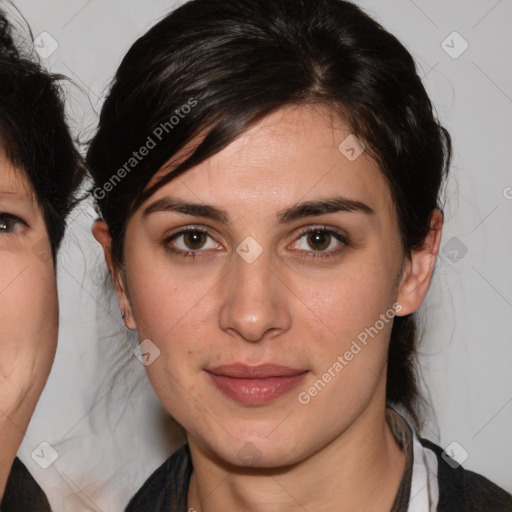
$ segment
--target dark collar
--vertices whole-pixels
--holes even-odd
[[[33,512],[51,512],[50,505],[44,492],[34,479],[20,459],[16,457],[13,463],[8,479],[3,497],[0,506],[1,512],[18,512],[22,511]]]

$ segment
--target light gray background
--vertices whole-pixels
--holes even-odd
[[[414,56],[441,120],[453,136],[455,156],[447,193],[446,220],[441,255],[428,299],[423,308],[425,333],[421,347],[421,365],[436,415],[422,434],[445,447],[455,441],[469,454],[464,464],[512,492],[512,270],[512,179],[512,58],[512,2],[508,0],[436,1],[416,0],[370,1],[358,2],[406,45]],[[95,215],[90,205],[83,205],[74,215],[59,260],[59,286],[61,305],[61,324],[58,353],[53,370],[19,454],[48,494],[55,511],[119,511],[151,472],[166,458],[178,441],[169,442],[163,427],[170,428],[146,380],[143,366],[132,357],[109,395],[116,353],[120,357],[135,346],[135,338],[127,339],[115,303],[109,302],[103,288],[104,265],[101,253],[89,230]],[[68,75],[82,89],[67,87],[72,128],[85,140],[93,132],[106,88],[123,55],[137,38],[178,3],[161,0],[20,0],[15,3],[32,27],[35,36],[47,31],[59,46],[45,61],[50,70]],[[59,457],[46,471],[37,466],[30,454],[43,440],[53,445]],[[441,44],[455,30],[470,46],[456,60],[447,54]],[[466,254],[456,259],[454,237],[468,249]],[[451,36],[445,43],[459,51],[461,40]]]

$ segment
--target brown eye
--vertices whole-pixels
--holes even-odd
[[[189,231],[183,235],[183,239],[186,246],[190,249],[200,249],[205,243],[207,238],[206,233],[198,231]]]
[[[326,249],[329,245],[331,240],[331,235],[323,231],[316,231],[311,233],[307,237],[307,241],[309,245],[312,249],[322,251]]]
[[[308,257],[326,257],[338,255],[349,245],[346,236],[339,232],[327,227],[311,227],[302,231],[294,243],[294,249],[297,249]]]
[[[166,250],[173,255],[195,258],[196,255],[202,254],[206,255],[211,252],[212,249],[217,251],[222,248],[207,231],[200,228],[190,227],[173,234],[166,238],[163,243]]]

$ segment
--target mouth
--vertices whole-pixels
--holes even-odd
[[[297,386],[305,377],[308,371],[275,364],[264,364],[256,366],[248,366],[241,364],[224,365],[205,370],[217,388],[228,397],[240,403],[254,405],[264,404],[276,399]]]

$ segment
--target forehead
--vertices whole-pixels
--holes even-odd
[[[232,202],[269,208],[279,203],[293,203],[300,199],[338,194],[372,204],[376,208],[390,209],[392,205],[390,190],[387,181],[376,162],[362,148],[346,123],[333,109],[320,105],[316,106],[292,106],[284,107],[262,119],[240,135],[225,148],[195,167],[187,171],[158,190],[147,202],[172,194],[211,204],[219,200],[226,208]],[[180,163],[201,140],[192,140],[183,150],[172,158],[154,177],[151,184]]]
[[[21,197],[21,196],[35,200],[34,190],[24,170],[14,165],[6,155],[4,149],[0,146],[0,193],[5,196]]]

